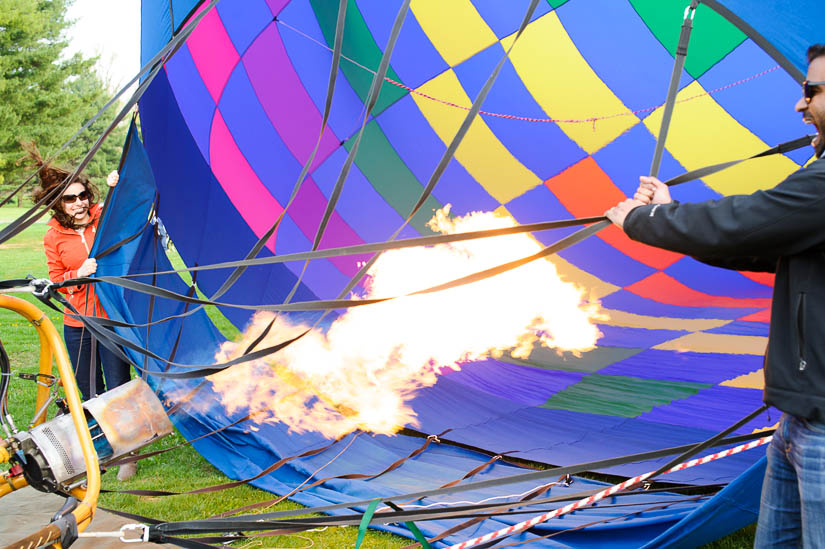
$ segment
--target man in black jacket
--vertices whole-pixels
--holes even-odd
[[[708,264],[739,270],[775,272],[769,339],[764,365],[765,384],[764,401],[784,412],[767,453],[768,463],[763,487],[755,547],[825,547],[825,157],[825,45],[813,45],[808,50],[809,68],[802,96],[795,108],[818,132],[812,143],[817,159],[771,189],[694,204],[672,203],[667,186],[654,177],[642,177],[636,195],[606,212],[608,218],[634,240],[691,256]]]

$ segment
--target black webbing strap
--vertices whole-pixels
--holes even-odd
[[[147,323],[144,341],[148,344],[151,340],[150,336],[155,305],[155,296],[149,296],[147,315]],[[158,231],[154,229],[152,236],[153,243],[152,247],[153,263],[152,271],[156,273],[158,262]],[[148,376],[149,359],[148,355],[143,355],[143,367],[140,373],[141,377],[146,380]],[[158,275],[152,274],[152,286],[157,286],[157,281]],[[169,370],[168,361],[164,369]]]
[[[319,311],[348,308],[375,304],[401,297],[426,294],[445,290],[489,278],[558,252],[596,231],[606,222],[601,222],[560,240],[537,253],[439,285],[409,293],[402,296],[357,300],[338,299],[263,305],[243,305],[205,300],[187,296],[148,284],[119,277],[88,277],[75,279],[52,285],[55,289],[70,285],[100,282],[106,282],[139,292],[196,304],[222,306],[247,310],[282,311]]]
[[[526,540],[511,543],[503,545],[498,545],[499,549],[510,547],[523,546],[534,542],[541,541],[557,536],[580,530],[597,525],[617,521],[622,521],[639,514],[665,509],[677,503],[682,503],[690,501],[698,501],[709,496],[699,495],[670,502],[658,502],[643,509],[637,510],[621,515],[608,517],[572,527],[556,531],[551,533]],[[475,546],[476,549],[484,549],[495,546],[502,540],[500,538],[489,543]],[[599,505],[599,508],[614,507],[613,505]],[[414,546],[408,546],[401,549],[408,549]]]
[[[593,223],[594,224],[553,244],[536,254],[444,284],[408,294],[413,295],[439,291],[493,276],[562,250],[609,225],[603,216],[555,221],[484,231],[477,231],[453,235],[440,235],[410,239],[406,241],[369,244],[258,259],[245,263],[249,265],[259,265],[299,259],[329,257],[404,247],[417,246],[528,232]],[[376,300],[332,300],[285,304],[275,304],[258,306],[233,304],[192,298],[164,289],[152,290],[152,285],[136,282],[128,282],[126,277],[87,277],[69,280],[54,285],[56,289],[65,286],[104,281],[133,290],[151,294],[157,291],[159,296],[197,304],[224,306],[253,310],[288,311],[306,311],[345,308],[381,302],[392,298],[384,298]],[[746,158],[714,165],[685,173],[664,182],[670,186],[681,184],[722,170],[748,160],[786,152],[809,144],[810,137],[806,136],[776,146]],[[203,266],[175,271],[163,271],[157,274],[165,274],[190,270],[205,270],[209,268],[225,268],[237,265],[241,262],[230,262],[209,266]],[[147,276],[152,273],[128,276]]]
[[[669,462],[658,469],[645,480],[649,481],[679,464],[684,462],[701,451],[713,445],[730,433],[734,431],[753,419],[768,408],[767,404],[763,406],[741,419],[731,426],[703,442],[695,445]],[[430,542],[437,541],[475,524],[481,521],[482,517],[477,517],[452,528],[436,537],[429,540]],[[638,484],[628,486],[624,491],[626,494]],[[493,543],[494,545],[498,543],[504,538],[500,538]],[[535,491],[529,495],[537,495],[539,491]],[[759,438],[767,435],[763,431]],[[487,543],[478,547],[484,547],[489,545]],[[515,507],[517,502],[513,502],[513,507]]]
[[[183,397],[177,400],[175,404],[171,406],[167,413],[169,416],[180,411],[186,403],[190,402],[190,401],[208,382],[205,380],[201,380],[198,384]]]
[[[237,305],[198,299],[120,277],[80,278],[58,284],[54,288],[70,285],[105,281],[138,291],[200,305],[221,305],[250,310],[290,311],[323,310],[361,306],[385,301],[393,298],[366,300],[336,300],[278,305]],[[578,231],[553,244],[536,254],[444,284],[409,294],[413,295],[443,290],[494,276],[535,260],[558,252],[588,237],[609,225],[609,221],[601,221]],[[747,158],[736,161],[719,164],[684,174],[667,181],[668,185],[680,184],[700,177],[699,172],[705,175],[716,172],[749,159],[787,152],[808,144],[811,138],[805,137],[781,144]],[[214,368],[200,368],[196,371],[182,373],[156,372],[153,375],[183,378],[192,378],[217,372]],[[148,349],[144,349],[110,332],[110,335],[120,339],[119,343],[141,353],[151,353]],[[275,346],[249,355],[259,357],[281,349],[292,341]],[[15,280],[0,282],[0,288],[27,285],[30,281]],[[129,324],[103,319],[96,319],[100,325],[131,327]],[[51,288],[49,292],[56,299],[62,299]],[[252,359],[243,357],[232,363],[240,363]],[[153,353],[149,355],[162,361],[166,361]],[[45,300],[46,304],[59,311],[55,306]],[[185,367],[190,365],[174,364]],[[595,218],[586,218],[589,222]],[[119,356],[124,356],[118,349]]]
[[[648,481],[667,471],[673,467],[689,459],[700,452],[710,447],[714,446],[717,442],[758,416],[770,407],[766,404],[760,407],[716,435],[696,445],[689,450],[679,455],[675,458],[658,469],[647,479]],[[763,432],[759,438],[767,435]]]
[[[0,281],[0,290],[5,290],[29,286],[31,282],[31,278],[24,278],[20,279],[9,279]]]
[[[711,438],[701,443],[694,445],[692,448],[678,456],[659,468],[645,480],[649,481],[679,464],[684,462],[701,451],[711,446],[729,434],[753,419],[758,415],[768,409],[768,405],[764,405],[759,408],[738,421],[734,424]],[[625,493],[630,490],[639,483],[624,488]],[[487,547],[493,545],[485,544],[476,547]],[[492,544],[496,544],[504,538],[500,538]],[[544,539],[549,536],[544,536],[538,539]],[[766,436],[764,432],[759,435]],[[582,528],[588,525],[581,525]]]
[[[62,282],[49,289],[49,294],[62,300],[54,289],[62,286],[105,281],[138,291],[200,305],[221,305],[250,310],[295,311],[327,310],[360,306],[383,302],[398,297],[364,300],[336,300],[304,302],[276,305],[238,305],[197,299],[146,284],[118,277],[97,277]],[[498,275],[538,259],[558,252],[596,233],[610,224],[606,219],[580,230],[550,245],[538,253],[440,285],[408,294],[415,295],[445,290]],[[724,169],[749,159],[787,152],[808,144],[808,138],[800,138],[776,146],[745,159],[719,164],[701,169],[703,175]],[[181,378],[192,378],[215,373],[231,364],[226,362],[216,370],[215,365],[186,372],[157,372],[153,375]],[[290,344],[294,339],[269,348],[255,352],[235,360],[234,364],[245,362],[277,351]],[[138,346],[116,334],[110,332],[121,344],[159,360],[166,361],[147,349]],[[669,186],[680,184],[699,177],[697,170],[666,181]],[[108,321],[113,324],[122,326],[125,324]],[[106,321],[98,320],[103,325]],[[190,365],[175,364],[186,367]],[[122,352],[116,351],[122,357]]]
[[[291,527],[272,530],[262,527],[255,530],[264,530],[254,534],[247,534],[237,531],[236,525],[209,529],[214,533],[225,532],[231,535],[190,538],[179,538],[167,534],[151,527],[148,540],[156,543],[169,543],[183,547],[191,546],[179,544],[177,540],[194,541],[201,544],[194,547],[213,547],[205,543],[223,543],[261,537],[267,537],[293,534],[317,527],[345,525],[335,523],[336,517],[328,517],[322,524],[309,521],[304,521]],[[610,508],[649,506],[620,516],[612,516],[572,528],[555,532],[537,539],[542,539],[601,523],[624,519],[629,516],[669,507],[676,504],[708,498],[713,494],[705,494],[677,499],[628,503],[603,504],[579,510],[584,513],[589,509],[594,510]],[[545,512],[552,509],[531,509],[524,509],[484,512],[480,514],[480,520],[493,517],[512,516]],[[164,523],[153,518],[103,507],[99,508],[125,518],[149,525],[158,525]],[[346,520],[346,525],[352,525],[363,515],[349,515]],[[454,517],[436,515],[425,520],[449,519]],[[383,502],[396,511],[404,511],[391,502]],[[419,543],[428,541],[421,536],[414,535]],[[420,544],[412,544],[401,549],[412,549]],[[653,490],[644,492],[648,494],[663,490]],[[636,494],[617,494],[617,498],[624,495],[638,495]],[[405,525],[415,525],[410,521],[405,521]],[[564,500],[560,498],[554,498],[557,503]],[[270,529],[273,523],[268,523]],[[303,511],[309,512],[310,508]],[[197,533],[204,532],[200,529]],[[392,521],[381,521],[387,523]]]
[[[18,234],[33,224],[49,210],[58,200],[62,191],[68,185],[69,177],[67,180],[56,186],[51,190],[39,201],[15,220],[9,224],[0,231],[0,243],[2,243]],[[34,215],[37,209],[44,205],[43,210]]]
[[[168,543],[184,547],[214,547],[206,543],[224,543],[262,537],[289,535],[320,526],[337,526],[327,520],[323,525],[310,522],[303,522],[290,528],[271,530],[260,528],[261,532],[254,534],[245,534],[230,527],[210,529],[214,532],[230,533],[223,536],[207,536],[195,538],[179,538],[150,528],[149,541],[157,543]],[[707,498],[713,494],[705,494],[677,499],[629,503],[605,504],[579,510],[582,512],[599,509],[627,507],[637,507],[641,505],[649,506],[620,516],[612,516],[572,528],[555,532],[535,539],[538,540],[601,523],[624,519],[624,518],[653,510],[666,508],[676,504]],[[153,518],[103,507],[98,508],[119,516],[148,525],[156,525],[164,523]],[[500,512],[485,512],[480,515],[480,519],[501,516],[513,516],[547,511],[551,509],[535,509],[531,508]],[[406,546],[401,549],[411,549],[426,541],[423,536],[414,535],[420,543]],[[396,511],[403,510],[391,502],[383,502]],[[178,543],[179,541],[199,543],[195,546]],[[441,516],[433,516],[430,520],[450,518]],[[647,490],[646,494],[663,490]],[[634,494],[617,494],[617,498],[623,495],[636,495]],[[410,520],[405,525],[415,525]],[[347,524],[352,525],[352,520],[348,520]],[[351,515],[357,518],[363,515]],[[555,501],[563,501],[557,497]]]
[[[651,475],[646,478],[644,482],[649,482],[658,476],[668,471],[673,467],[682,463],[689,459],[703,450],[711,446],[729,434],[747,423],[763,412],[768,409],[768,405],[763,405],[721,432],[706,440],[693,446],[654,471]],[[639,481],[624,488],[623,492],[628,492],[643,482]],[[498,538],[495,543],[496,544],[504,538]],[[764,432],[759,435],[765,436]],[[514,535],[519,532],[513,532]],[[486,544],[481,546],[488,546]]]
[[[261,521],[268,521],[269,527],[299,527],[304,518],[275,522],[270,520],[310,513],[322,513],[367,505],[375,498],[357,501],[318,507],[254,515],[246,517],[215,518],[198,521],[185,521],[158,525],[158,532],[177,534],[186,534],[246,530],[260,530]],[[554,468],[547,470],[470,483],[440,490],[431,490],[382,498],[384,501],[413,500],[463,491],[519,482],[527,482],[559,475],[570,474],[670,455],[695,445],[687,445],[678,447],[577,465]],[[398,522],[402,519],[429,520],[425,517],[444,518],[445,512],[450,512],[452,517],[468,516],[483,509],[512,506],[512,502],[505,504],[487,504],[452,507],[446,510],[433,510],[409,511],[388,515],[381,513],[372,522],[381,523]],[[554,503],[564,501],[574,501],[600,491],[599,489],[537,500],[530,504]],[[337,517],[321,517],[311,524],[318,526],[336,524],[359,524],[360,514],[341,518],[341,522],[335,522]],[[733,444],[767,435],[768,431],[762,433],[743,435],[718,441],[715,445]],[[675,491],[671,488],[666,491]],[[624,495],[620,493],[616,497]]]
[[[717,164],[694,170],[687,172],[663,182],[670,187],[700,178],[720,171],[751,159],[761,158],[775,154],[780,154],[801,148],[809,145],[813,136],[805,136],[781,144],[746,158]],[[605,220],[575,232],[568,237],[569,243],[566,247],[579,242],[607,227],[611,225],[611,221]]]
[[[460,523],[442,532],[436,536],[428,540],[430,544],[433,543],[475,525],[492,516],[498,516],[498,512],[479,514],[470,519]],[[546,492],[551,488],[569,477],[569,475],[561,475],[558,480],[541,486],[537,488],[525,495],[517,501],[507,502],[510,506],[506,509],[512,509],[522,507],[527,503],[534,499],[539,495]],[[507,511],[508,515],[520,513],[518,511]],[[536,513],[535,508],[529,512]],[[404,548],[407,549],[415,545]]]
[[[377,103],[379,96],[401,28],[409,10],[410,0],[404,0],[397,13],[376,72],[374,73],[365,103],[365,107],[360,128],[353,142],[327,202],[327,206],[319,224],[313,241],[312,250],[317,250],[339,198],[356,156],[368,121]],[[300,283],[300,278],[296,285]]]
[[[119,175],[122,171],[124,162],[131,148],[132,138],[137,129],[137,110],[132,112],[131,119],[118,164],[117,171]],[[112,199],[113,192],[107,192],[105,197],[100,216],[103,220],[108,209]],[[108,176],[107,178],[107,187],[108,185]],[[121,244],[116,247],[120,247]]]
[[[339,0],[339,4],[335,40],[329,77],[325,106],[318,138],[311,154],[305,163],[288,200],[277,219],[268,230],[264,233],[250,250],[245,257],[245,261],[255,258],[275,232],[296,197],[311,166],[323,137],[328,121],[337,78],[338,69],[342,52],[342,48],[345,18],[347,7],[347,0]],[[246,265],[238,265],[210,298],[217,299],[229,290],[246,270]],[[203,308],[199,306],[187,314],[192,314]]]
[[[532,0],[524,19],[512,43],[480,92],[453,140],[443,155],[441,160],[410,214],[390,238],[391,242],[411,220],[426,201],[464,136],[480,108],[507,57],[529,21],[538,3],[538,0]],[[388,45],[384,52],[379,69],[375,74],[372,82],[367,112],[358,135],[340,173],[323,219],[313,245],[313,251],[317,249],[324,229],[335,205],[358,148],[368,117],[383,83],[386,70],[385,61],[388,65],[394,44],[394,37],[400,29],[404,14],[409,2],[405,2],[397,16]],[[356,274],[339,294],[339,299],[348,294],[363,277],[378,257],[374,255]],[[293,296],[307,267],[306,262],[286,301]],[[328,313],[327,309],[317,323]],[[371,97],[375,91],[375,98]]]
[[[215,301],[190,297],[162,288],[158,288],[149,284],[126,278],[109,276],[77,278],[54,284],[54,289],[81,284],[107,282],[130,290],[193,304],[222,306],[246,310],[267,311],[318,311],[349,308],[374,304],[403,297],[437,292],[485,279],[511,270],[528,263],[555,253],[575,243],[569,237],[563,239],[535,254],[522,258],[442,284],[399,296],[380,298],[353,300],[341,299],[308,301],[279,304],[247,305]],[[596,223],[593,227],[599,226],[603,223]],[[585,231],[594,229],[588,227]]]
[[[329,117],[341,54],[347,0],[340,0],[336,33],[335,45],[330,72],[326,99],[321,128],[314,148],[294,186],[290,198],[276,221],[251,249],[244,261],[238,262],[235,269],[210,298],[214,300],[218,298],[228,291],[240,277],[246,269],[244,262],[253,259],[275,232],[287,210],[297,195],[304,179],[314,159],[323,136]],[[195,314],[204,306],[200,304],[189,312],[186,307],[183,313],[176,315],[171,315],[157,321],[143,324],[130,325],[122,323],[113,324],[121,327],[136,327],[149,326],[155,323],[165,322],[177,318],[182,318]],[[153,374],[160,377],[174,377],[178,378],[197,377],[210,374],[204,370],[201,374],[185,373],[187,374],[168,373],[170,364],[182,365],[172,362],[172,355],[168,360],[163,359],[166,363],[164,372]],[[205,13],[200,13],[197,17],[198,21]],[[100,323],[112,322],[105,319]],[[133,349],[147,356],[139,349]],[[243,362],[252,359],[246,358]]]
[[[96,378],[97,370],[98,356],[97,340],[93,334],[90,336],[89,371],[89,393],[88,398],[93,398],[97,396],[97,382]],[[74,375],[78,375],[76,371]],[[82,342],[81,344],[81,350],[82,348]]]
[[[690,4],[686,10],[675,54],[673,67],[658,137],[650,172],[653,177],[658,175],[661,159],[663,155],[665,142],[670,125],[681,75],[685,63],[692,26],[693,19],[699,0],[691,0]]]
[[[582,235],[575,233],[564,240],[564,248],[584,239],[599,225],[607,226],[604,216],[595,216],[582,218],[537,223],[504,228],[447,235],[438,235],[408,239],[392,242],[375,243],[262,258],[200,266],[176,270],[160,271],[156,275],[235,267],[242,265],[253,266],[307,259],[324,258],[380,251],[417,246],[433,245],[475,239],[538,231],[594,223],[596,224],[582,230],[587,232]],[[746,158],[713,165],[690,171],[665,181],[666,185],[673,186],[701,178],[748,160],[791,151],[809,145],[812,136],[804,136],[776,146]],[[115,283],[119,280],[142,276],[149,276],[154,273],[139,273],[117,277],[84,278],[64,281],[55,286],[60,287],[101,281]],[[191,303],[234,306],[229,304],[205,300],[194,300],[164,289],[165,297]],[[11,279],[0,282],[0,290],[26,286],[30,285],[32,279]],[[95,319],[102,325],[122,327],[142,327],[146,324],[131,324],[100,318]],[[137,285],[128,289],[147,292],[150,285]],[[335,303],[343,308],[344,302],[336,299]],[[256,306],[237,306],[253,310]],[[183,315],[176,315],[168,318],[177,318]],[[550,246],[556,247],[560,242]]]
[[[95,254],[95,259],[99,259],[118,249],[128,243],[141,236],[152,220],[154,214],[150,213],[147,217],[147,219],[143,226],[135,233],[126,237],[103,250]],[[155,199],[157,201],[157,195]],[[153,208],[154,211],[157,208]]]
[[[390,236],[389,241],[395,240],[404,228],[412,219],[431,193],[441,174],[453,157],[456,149],[463,139],[473,120],[477,115],[501,68],[509,56],[510,52],[528,24],[538,4],[538,0],[532,0],[513,41],[474,101],[461,126],[443,155],[427,186],[423,191],[416,205],[399,228]],[[380,254],[376,254],[366,262],[350,280],[338,295],[339,300],[350,293],[362,279],[377,260]],[[326,310],[316,322],[314,326],[318,326],[330,311]]]
[[[283,263],[287,262],[320,259],[363,254],[415,247],[429,246],[502,236],[511,235],[584,225],[604,220],[604,216],[596,216],[562,220],[558,220],[518,225],[507,227],[450,234],[440,234],[374,243],[369,243],[303,252],[298,252],[267,257],[218,263],[158,272],[158,275],[232,268],[242,266],[248,267]],[[135,278],[147,276],[153,273],[133,273],[120,278]]]
[[[398,468],[409,460],[413,459],[427,450],[432,442],[440,442],[439,437],[453,429],[448,429],[439,434],[428,436],[423,444],[408,454],[408,455],[398,459],[378,473],[372,473],[368,474],[356,473],[332,476],[317,480],[311,484],[294,489],[285,495],[279,497],[272,500],[249,505],[221,513],[212,518],[224,518],[241,512],[263,507],[267,507],[279,503],[285,499],[299,492],[313,488],[332,480],[371,480],[377,478]]]
[[[163,372],[168,372],[171,366],[171,361],[174,361],[178,351],[182,336],[184,322],[182,319],[179,325],[177,335],[174,343],[167,359],[163,367]],[[192,281],[187,292],[187,296],[193,296],[196,290],[197,271],[192,276]],[[159,395],[166,381],[163,377],[156,386],[155,394]],[[183,314],[185,314],[189,308],[189,304],[185,302]]]
[[[408,521],[404,523],[404,524],[413,534],[422,548],[426,549],[432,549],[426,538],[417,526],[413,521]],[[391,508],[396,511],[402,511],[403,509],[397,505],[391,502],[387,502],[387,505]]]
[[[90,331],[100,342],[124,361],[131,362],[120,347],[125,347],[148,356],[162,362],[166,362],[190,370],[185,372],[165,372],[153,371],[148,373],[153,376],[183,379],[202,377],[217,373],[233,365],[251,361],[275,353],[306,335],[310,330],[305,331],[290,339],[275,345],[223,363],[208,365],[189,365],[172,362],[143,347],[138,345],[114,332],[105,329],[102,325],[92,318],[77,314],[76,309],[52,287],[48,287],[47,294],[34,293],[34,295],[51,308],[61,310],[52,304],[49,297],[62,303],[70,310],[75,312],[69,315],[79,318]],[[140,366],[134,365],[137,369],[143,371]]]
[[[365,113],[358,133],[355,138],[340,172],[329,199],[325,211],[315,235],[312,250],[316,250],[325,231],[326,227],[336,205],[346,179],[349,173],[357,152],[369,118],[377,102],[397,39],[410,5],[410,0],[404,0],[396,15],[389,39],[381,58],[378,70],[373,76],[365,107]],[[284,301],[288,304],[299,288],[308,266],[308,259],[304,264],[293,286]]]
[[[392,242],[375,243],[324,250],[245,260],[202,266],[196,265],[190,268],[146,273],[127,274],[110,280],[115,280],[157,275],[191,272],[195,281],[197,271],[241,266],[261,265],[309,258],[304,256],[313,255],[317,258],[357,254],[384,249],[394,249],[418,246],[442,244],[452,242],[546,230],[579,225],[604,219],[603,215],[598,217],[544,222],[504,228],[453,234],[413,238]],[[152,322],[144,323],[128,323],[101,317],[91,317],[101,325],[106,326],[128,328],[138,328],[189,316],[201,308],[200,306],[195,309],[174,315],[170,315]],[[0,290],[29,286],[34,282],[31,278],[0,281]],[[89,278],[82,281],[79,279],[57,283],[56,287],[60,287],[85,283],[91,283],[97,280]],[[213,304],[220,303],[203,299],[200,303]],[[141,287],[151,292],[152,284]],[[191,287],[186,296],[191,299],[193,294]],[[186,303],[194,302],[190,300]]]
[[[244,479],[183,492],[176,492],[156,490],[101,490],[102,492],[127,494],[141,496],[147,496],[158,497],[178,495],[189,495],[216,492],[244,485],[270,474],[292,460],[310,457],[324,452],[341,441],[346,435],[338,437],[329,443],[319,448],[314,449],[295,455],[282,458],[266,468],[259,473],[251,477]],[[136,456],[137,459],[131,459],[128,461],[135,461],[149,456],[148,454],[143,456]],[[214,431],[203,436],[208,436],[216,433],[218,431]],[[236,424],[243,420],[232,423]],[[151,454],[162,453],[162,451]]]
[[[370,305],[394,299],[402,296],[375,299],[355,300],[324,300],[286,304],[260,305],[241,305],[217,302],[185,296],[172,291],[139,282],[118,277],[89,277],[72,280],[71,285],[103,281],[152,295],[169,298],[195,304],[224,306],[249,310],[290,311],[321,311]],[[409,296],[425,294],[449,289],[495,276],[559,251],[579,240],[600,229],[601,222],[561,240],[536,254],[460,278],[444,284],[407,294]],[[193,369],[187,372],[150,372],[156,376],[183,379],[212,375],[232,365],[250,361],[277,352],[308,333],[309,329],[300,335],[271,347],[245,355],[227,362],[215,365],[201,365],[197,366],[172,363],[180,367]],[[169,361],[115,333],[110,331],[109,335],[114,342],[103,343],[128,362],[130,362],[116,346],[123,346],[163,362]],[[72,310],[71,306],[55,289],[68,285],[68,281],[60,284],[54,284],[48,287],[48,295],[62,302]],[[87,325],[99,327],[103,322],[79,315],[75,312],[69,315],[78,318]],[[52,308],[58,309],[42,296],[36,293],[39,298]],[[102,333],[98,329],[94,331],[100,338]]]
[[[399,296],[354,300],[341,299],[308,301],[282,304],[248,305],[211,301],[187,296],[148,284],[119,277],[90,277],[75,279],[54,285],[56,289],[67,285],[100,282],[106,282],[132,290],[195,304],[222,306],[246,310],[281,311],[321,311],[366,306],[400,298],[437,292],[490,278],[560,251],[596,232],[610,222],[602,221],[564,238],[535,254],[499,265],[452,281]]]
[[[471,478],[497,461],[501,460],[504,455],[515,453],[518,451],[509,451],[507,452],[502,452],[491,457],[490,459],[474,468],[459,479],[451,481],[440,486],[441,489],[454,486],[465,480]]]
[[[360,525],[363,516],[362,512],[356,514],[302,518],[295,518],[288,520],[275,520],[255,519],[258,515],[227,519],[211,519],[162,523],[149,528],[150,536],[167,534],[186,535],[235,531],[260,531],[275,528],[311,528],[329,526],[349,526]],[[510,510],[515,506],[523,508],[529,505],[554,504],[566,501],[575,501],[602,490],[598,489],[579,493],[542,499],[529,502],[509,502],[505,503],[456,506],[444,508],[403,511],[384,511],[374,514],[371,522],[375,524],[388,524],[408,521],[443,520],[459,519],[485,512],[488,516],[496,516],[535,513],[535,509],[529,510]],[[292,513],[303,515],[317,512],[317,508],[301,508]],[[615,497],[638,495],[638,492],[630,493],[616,493]],[[375,497],[367,503],[374,502]]]
[[[172,544],[185,549],[220,549],[226,545],[217,546],[198,541],[197,538],[183,538],[161,535],[154,535],[150,534],[149,541],[155,543],[159,543]],[[227,541],[234,541],[231,539]]]
[[[718,172],[748,160],[766,157],[777,154],[782,154],[796,150],[810,145],[813,135],[807,135],[782,143],[756,154],[743,159],[720,163],[688,171],[680,175],[674,177],[664,182],[667,186],[673,186],[704,177]]]

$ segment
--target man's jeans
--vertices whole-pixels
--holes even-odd
[[[122,360],[103,345],[97,341],[94,388],[94,394],[92,394],[90,368],[91,361],[92,339],[90,332],[84,328],[64,325],[64,338],[68,352],[75,374],[78,386],[84,401],[97,395],[130,381],[130,365]],[[106,389],[104,389],[104,382],[103,373],[105,373]]]
[[[825,548],[825,424],[806,421],[784,413],[767,451],[767,468],[762,489],[759,519],[754,547],[759,548],[790,547]]]

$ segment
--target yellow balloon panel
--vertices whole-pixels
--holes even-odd
[[[547,115],[556,120],[581,120],[586,122],[576,123],[558,123],[562,130],[583,149],[591,154],[597,151],[639,122],[639,118],[632,113],[598,76],[580,54],[563,27],[554,11],[537,19],[529,24],[511,52],[510,59],[525,86]],[[511,35],[502,40],[503,47],[508,48],[515,36]],[[613,116],[595,123],[584,120]]]
[[[770,147],[727,112],[706,92],[698,82],[693,82],[678,94],[671,124],[666,143],[667,150],[688,170],[740,158],[746,158]],[[766,158],[749,161],[704,178],[706,184],[723,195],[748,194],[760,189],[772,188],[800,166],[783,155],[774,155]],[[643,121],[648,129],[657,137],[661,123],[663,108],[659,108]]]
[[[480,51],[495,43],[498,39],[469,0],[412,0],[410,8],[425,33],[436,49],[450,66],[455,66]]]
[[[489,194],[502,204],[507,202],[542,183],[541,179],[514,157],[495,135],[481,118],[477,117],[470,127],[455,155],[456,158],[465,168],[485,189]],[[445,144],[450,143],[457,132],[468,111],[430,100],[413,93],[413,99],[431,126]],[[448,70],[418,88],[418,91],[434,97],[469,107],[472,103],[452,70]]]
[[[700,319],[667,317],[636,314],[614,309],[604,309],[601,311],[609,317],[603,324],[616,326],[657,330],[679,330],[692,332],[717,328],[730,323],[730,320],[716,319]]]
[[[723,386],[764,390],[764,374],[762,368],[753,372],[739,376],[733,379],[722,382],[720,385]]]
[[[677,338],[653,347],[655,349],[685,352],[740,354],[763,355],[767,345],[767,337],[755,336],[747,336],[724,334],[714,334],[702,332],[697,332]]]

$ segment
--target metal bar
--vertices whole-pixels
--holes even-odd
[[[19,298],[0,294],[0,307],[16,312],[33,324],[41,338],[41,344],[45,343],[53,354],[63,383],[65,395],[76,431],[82,448],[87,474],[87,483],[83,499],[72,512],[77,523],[79,531],[83,531],[90,524],[96,508],[100,487],[100,469],[97,455],[95,451],[83,409],[80,395],[68,355],[58,332],[47,316],[33,304]],[[53,523],[40,530],[43,535],[60,535],[59,529],[53,527]],[[43,542],[57,540],[57,537],[51,537]],[[51,365],[48,372],[40,372],[51,374]]]

